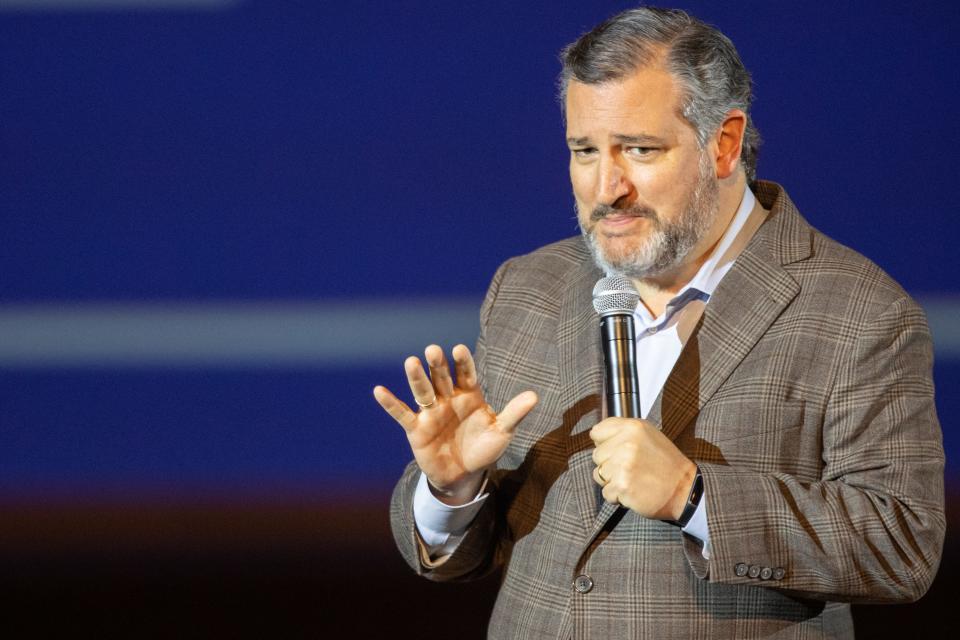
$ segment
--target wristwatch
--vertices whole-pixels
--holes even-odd
[[[667,521],[682,528],[687,525],[695,512],[700,502],[703,495],[703,481],[701,472],[698,465],[694,480],[684,508],[679,518],[673,521]]]

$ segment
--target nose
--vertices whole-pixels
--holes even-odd
[[[599,204],[613,205],[630,192],[630,184],[625,171],[615,155],[600,159],[600,165],[598,191],[598,200]]]

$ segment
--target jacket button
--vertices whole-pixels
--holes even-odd
[[[746,575],[748,571],[748,566],[744,563],[738,563],[735,567],[735,573],[738,577],[742,577]]]
[[[772,577],[773,573],[772,569],[768,567],[764,567],[760,573],[760,578],[764,580],[768,580]]]
[[[777,580],[778,580],[782,579],[785,575],[785,570],[782,568],[776,568],[773,572],[773,578]]]
[[[761,569],[758,565],[751,565],[749,569],[748,574],[750,578],[756,578],[760,575]]]
[[[594,584],[591,578],[587,575],[578,575],[574,581],[574,589],[580,593],[586,593],[593,589]]]

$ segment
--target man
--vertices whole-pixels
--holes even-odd
[[[417,412],[381,386],[373,390],[379,403],[405,430],[415,458],[394,491],[392,518],[397,545],[414,570],[433,580],[467,579],[502,566],[503,582],[488,630],[492,638],[832,638],[853,636],[848,602],[906,602],[922,596],[936,573],[943,541],[943,452],[932,396],[930,339],[922,312],[900,287],[868,260],[818,233],[804,221],[780,185],[755,180],[757,135],[750,120],[751,82],[728,38],[682,12],[643,8],[618,14],[564,50],[562,82],[572,182],[583,239],[564,240],[503,264],[494,277],[481,312],[482,330],[474,360],[462,344],[452,350],[455,378],[440,347],[426,348],[429,379],[417,357],[404,363]],[[639,293],[637,358],[643,419],[604,418],[602,362],[591,289],[604,273],[629,277]]]

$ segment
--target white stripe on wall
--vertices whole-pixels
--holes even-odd
[[[136,305],[116,304],[60,306],[0,306],[0,368],[197,366],[202,367],[362,366],[401,362],[406,355],[419,354],[426,345],[434,341],[449,348],[460,341],[472,347],[479,329],[477,299],[417,300],[408,299],[320,304],[296,303],[284,304],[270,303]]]
[[[0,368],[41,368],[210,367],[217,368],[352,367],[395,365],[408,355],[421,353],[425,345],[435,342],[448,348],[460,342],[472,346],[477,336],[479,299],[378,300],[334,303],[128,304],[39,305],[0,305]],[[960,296],[921,299],[929,318],[938,360],[960,360]]]
[[[933,339],[936,358],[949,360],[960,360],[960,296],[925,296],[918,299],[926,314]]]

